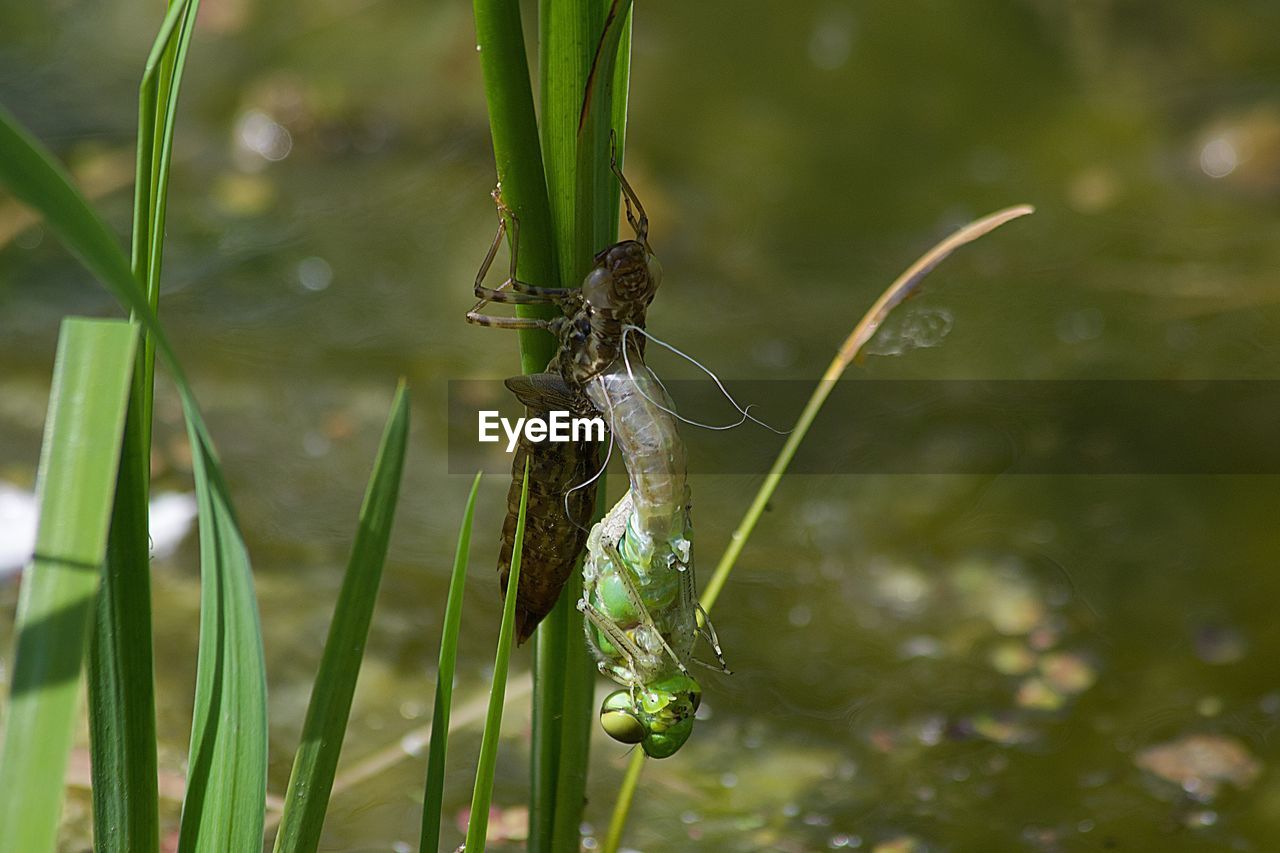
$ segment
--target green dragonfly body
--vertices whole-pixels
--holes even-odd
[[[600,720],[607,733],[622,742],[639,743],[648,755],[659,758],[674,754],[689,737],[702,691],[687,669],[699,630],[685,455],[665,389],[643,363],[638,348],[625,341],[625,355],[586,386],[586,394],[605,417],[627,466],[631,489],[590,532],[583,569],[583,596],[579,603],[588,642],[602,672],[623,686],[604,700]]]

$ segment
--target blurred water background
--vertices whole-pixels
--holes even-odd
[[[815,379],[867,304],[921,250],[961,222],[1016,201],[1040,210],[948,261],[853,372],[858,379],[1280,379],[1280,5],[1267,1],[1130,3],[1119,0],[806,0],[785,4],[659,0],[637,4],[627,169],[652,218],[652,241],[667,273],[649,327],[732,379]],[[718,606],[715,621],[735,675],[705,674],[704,722],[678,757],[648,766],[627,841],[637,850],[1272,850],[1280,848],[1279,621],[1280,488],[1273,476],[804,476],[785,480]],[[405,491],[344,754],[344,767],[395,748],[427,720],[445,585],[468,478],[446,474],[446,380],[499,379],[519,369],[513,336],[464,324],[472,278],[492,234],[494,172],[468,3],[379,0],[204,0],[180,107],[161,310],[211,422],[254,559],[271,682],[271,791],[282,793],[368,471],[397,376],[411,381],[415,420]],[[161,11],[154,2],[0,2],[0,100],[66,161],[122,234],[129,225],[137,81]],[[118,309],[41,226],[6,199],[0,202],[0,480],[25,488],[33,481],[59,318],[69,313],[113,316]],[[154,567],[162,768],[180,786],[194,672],[197,559],[192,539]],[[416,850],[423,761],[408,758],[338,792],[327,825],[324,850]],[[507,482],[491,476],[481,492],[457,695],[462,704],[484,695],[500,611],[493,568]],[[692,480],[698,556],[705,578],[760,478],[704,474]],[[509,707],[496,796],[517,847],[527,783],[528,715],[524,700]],[[162,377],[157,413],[157,487],[183,489],[189,475],[177,401]],[[589,846],[604,829],[626,756],[603,737],[594,744],[586,819]],[[447,814],[465,810],[479,729],[467,729],[452,743]],[[17,589],[0,585],[0,635],[8,639]],[[69,838],[85,837],[84,791],[68,807]],[[697,375],[677,359],[654,354],[664,378]]]

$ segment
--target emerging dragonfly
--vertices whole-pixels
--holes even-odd
[[[649,245],[647,215],[613,157],[610,163],[622,189],[628,221],[637,235],[600,251],[581,289],[536,287],[517,279],[518,223],[495,190],[500,226],[476,279],[475,292],[480,301],[466,317],[472,323],[510,329],[546,328],[558,337],[559,346],[545,373],[506,381],[532,414],[558,408],[574,413],[597,412],[605,416],[628,470],[630,491],[590,533],[584,567],[584,593],[577,606],[584,614],[587,639],[601,671],[624,687],[607,697],[600,711],[604,731],[624,743],[638,743],[653,758],[674,755],[690,734],[702,690],[686,669],[698,633],[685,450],[675,425],[673,403],[643,360],[645,315],[661,279],[661,268]],[[580,519],[589,517],[596,492],[588,469],[598,463],[595,446],[523,443],[515,459],[499,567],[505,591],[525,457],[532,459],[528,518],[539,535],[527,538],[517,605],[521,642],[553,606],[584,542]],[[486,316],[478,311],[488,302],[557,304],[564,316],[550,320]],[[510,222],[512,266],[507,280],[494,289],[483,285]],[[725,672],[719,646],[709,625],[705,629]]]
[[[611,737],[625,743],[639,743],[649,757],[662,758],[674,754],[690,736],[702,689],[687,669],[699,631],[685,450],[676,428],[671,401],[657,377],[640,361],[637,349],[628,351],[587,386],[587,395],[609,418],[609,426],[627,464],[631,489],[591,531],[584,570],[583,595],[577,606],[584,613],[584,630],[601,672],[624,687],[608,696],[601,707],[601,725]],[[723,672],[728,672],[713,630],[702,612],[706,634]]]
[[[634,230],[636,239],[621,241],[599,252],[581,288],[540,287],[518,280],[516,273],[519,243],[519,222],[494,190],[500,225],[476,278],[474,291],[480,302],[465,316],[470,323],[506,329],[546,329],[558,338],[558,349],[544,373],[510,378],[506,384],[534,415],[556,409],[578,414],[597,412],[584,390],[587,383],[616,362],[629,328],[643,329],[646,312],[661,279],[661,269],[648,244],[648,217],[618,166],[614,156],[610,164],[624,194],[628,221]],[[522,644],[555,604],[583,548],[595,498],[594,476],[599,463],[598,446],[588,441],[535,444],[522,439],[515,457],[498,570],[505,595],[526,456],[532,463],[525,550],[517,599],[517,637]],[[563,315],[552,319],[489,316],[478,312],[486,303],[555,304]],[[495,289],[483,284],[510,226],[510,275]]]

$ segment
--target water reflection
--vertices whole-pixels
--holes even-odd
[[[1280,183],[1274,4],[965,3],[809,2],[777,9],[719,2],[645,4],[637,21],[629,171],[645,198],[666,277],[651,328],[731,378],[814,378],[867,304],[917,252],[960,221],[1016,201],[1036,202],[1038,215],[952,258],[880,346],[911,350],[856,367],[863,378],[1276,378],[1280,338],[1274,210]],[[1276,688],[1274,482],[1250,477],[807,477],[785,482],[718,608],[717,626],[737,674],[707,679],[707,722],[676,761],[649,768],[629,841],[642,850],[987,849],[1270,849],[1276,845]],[[474,273],[490,235],[493,167],[466,4],[250,4],[206,3],[180,113],[162,310],[210,417],[254,555],[272,680],[272,791],[281,791],[366,477],[396,376],[411,379],[416,423],[404,502],[344,756],[351,761],[378,754],[421,725],[464,481],[445,476],[445,379],[501,377],[516,370],[513,342],[461,323]],[[118,229],[128,226],[136,81],[155,22],[153,11],[123,0],[68,12],[40,6],[7,9],[0,45],[0,99],[63,156]],[[24,483],[33,475],[57,319],[66,312],[109,313],[112,304],[17,205],[0,204],[0,475]],[[179,774],[189,721],[196,577],[191,543],[155,570],[164,770]],[[329,849],[393,849],[416,838],[420,762],[405,756],[337,797],[325,832]],[[506,484],[493,480],[482,489],[458,696],[482,697],[499,613],[492,568]],[[717,556],[758,477],[695,477],[695,516],[704,566]],[[495,798],[508,811],[525,802],[528,718],[512,708]],[[588,823],[603,827],[624,759],[604,742],[595,749]],[[180,421],[165,390],[156,426],[168,485],[184,486]],[[464,733],[452,752],[447,809],[464,810],[475,739]],[[661,376],[693,376],[691,367],[654,353]],[[16,591],[0,589],[8,621]]]

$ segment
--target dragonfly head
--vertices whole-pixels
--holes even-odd
[[[584,299],[592,306],[622,314],[638,313],[642,322],[644,311],[653,299],[662,276],[661,265],[644,243],[634,240],[625,240],[608,247],[596,255],[593,269],[584,282],[582,289]]]
[[[638,689],[634,697],[631,691],[625,689],[612,692],[603,702],[600,714],[602,728],[614,739],[629,744],[640,743],[645,753],[653,758],[664,758],[674,754],[688,738],[692,730],[695,714],[701,699],[701,689],[695,680],[683,673],[664,678],[650,685]]]

